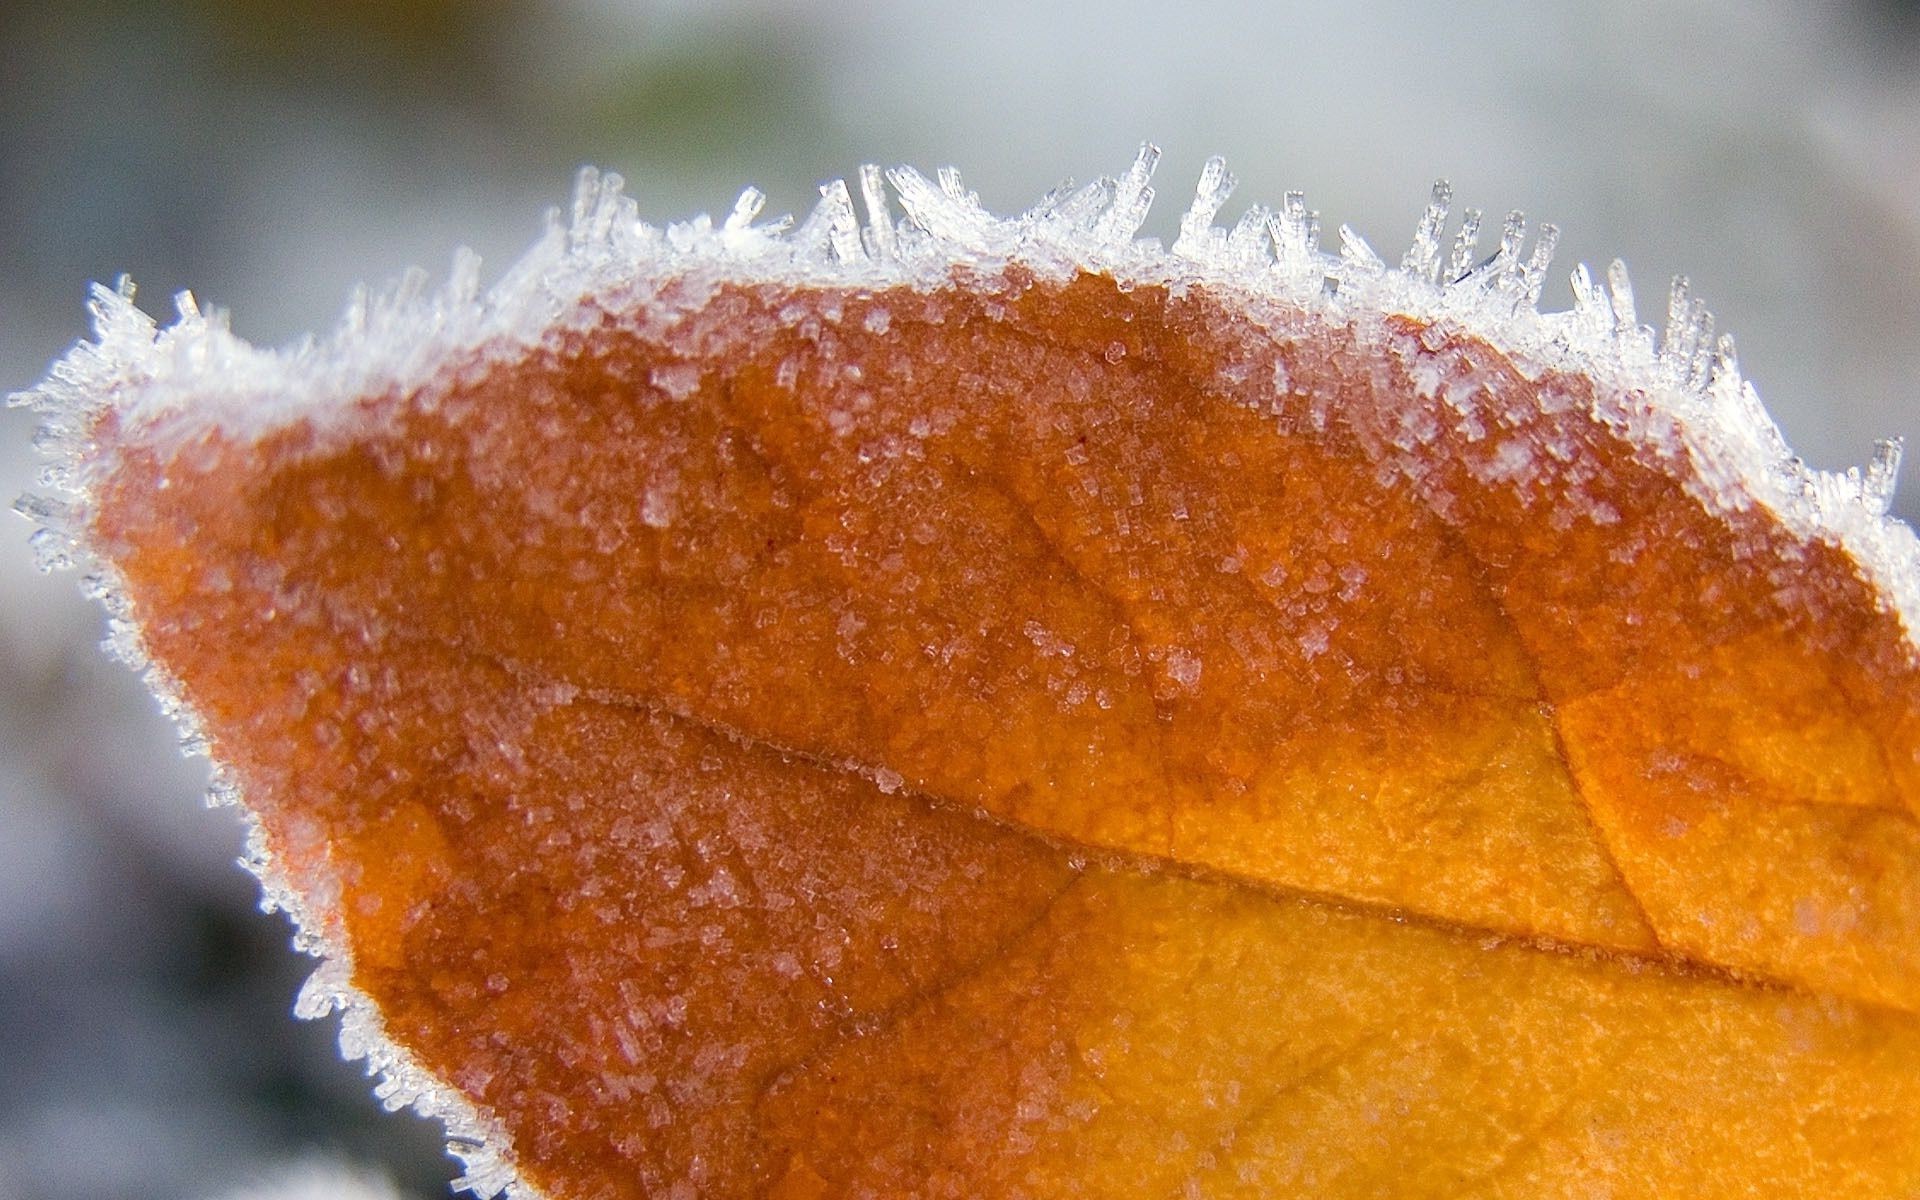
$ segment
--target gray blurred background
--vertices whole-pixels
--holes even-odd
[[[1805,458],[1831,468],[1863,460],[1874,435],[1920,433],[1920,14],[1892,0],[1803,3],[1364,5],[985,0],[876,6],[742,0],[648,4],[627,0],[70,0],[59,5],[0,0],[0,391],[28,386],[83,330],[83,285],[130,271],[149,310],[166,313],[177,288],[231,309],[239,333],[272,344],[331,324],[350,286],[417,264],[442,273],[457,244],[473,245],[498,275],[587,160],[623,172],[650,218],[725,208],[748,181],[769,190],[776,210],[806,208],[818,182],[869,161],[959,165],[992,208],[1018,209],[1063,177],[1119,171],[1142,138],[1166,148],[1152,233],[1169,236],[1203,158],[1222,152],[1242,179],[1237,205],[1303,187],[1330,227],[1347,220],[1397,258],[1434,177],[1450,177],[1462,202],[1560,222],[1563,266],[1626,257],[1651,313],[1681,270],[1740,339],[1743,364]],[[306,963],[287,952],[284,921],[258,915],[232,814],[202,808],[203,768],[182,761],[151,701],[96,649],[102,622],[70,578],[32,569],[26,522],[9,519],[0,535],[0,1198],[441,1196],[449,1173],[433,1126],[379,1113],[356,1069],[337,1062],[331,1025],[297,1025],[287,1014]],[[0,494],[31,487],[30,418],[0,413]],[[1920,514],[1911,465],[1897,511]]]

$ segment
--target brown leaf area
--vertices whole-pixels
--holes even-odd
[[[91,534],[123,576],[153,658],[182,683],[296,885],[327,898],[392,1036],[504,1125],[524,1176],[554,1196],[1912,1196],[1920,1186],[1920,684],[1900,625],[1840,549],[1796,539],[1763,510],[1713,515],[1686,493],[1687,461],[1621,429],[1670,419],[1570,375],[1528,377],[1483,342],[1403,318],[1364,328],[1208,290],[1047,281],[1015,268],[930,290],[665,289],[662,316],[604,319],[511,361],[476,360],[420,393],[364,397],[346,434],[294,424],[260,440],[97,431],[105,474]]]

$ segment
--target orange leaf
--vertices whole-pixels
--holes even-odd
[[[1223,178],[1215,166],[1173,252],[1134,242],[1151,156],[1126,175],[1007,222],[985,216],[954,179],[893,178],[910,219],[895,225],[873,174],[863,231],[841,186],[791,235],[752,226],[753,194],[724,226],[642,227],[612,181],[585,178],[573,217],[493,291],[378,304],[321,350],[264,355],[194,312],[158,335],[123,295],[101,294],[99,345],[78,349],[41,397],[65,425],[75,503],[63,526],[113,586],[132,648],[191,710],[261,830],[261,870],[330,959],[302,1006],[349,1008],[343,1044],[389,1074],[389,1097],[445,1115],[480,1192],[515,1182],[549,1196],[1899,1196],[1920,1189],[1920,672],[1907,621],[1920,608],[1913,534],[1885,515],[1884,458],[1863,481],[1799,469],[1684,295],[1657,352],[1624,287],[1577,279],[1572,313],[1535,313],[1546,252],[1523,256],[1521,227],[1478,269],[1469,240],[1442,272],[1443,193],[1403,269],[1384,268],[1359,241],[1324,256],[1301,207],[1214,231]]]

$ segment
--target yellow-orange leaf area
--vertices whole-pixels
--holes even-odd
[[[337,927],[393,1038],[500,1124],[524,1178],[556,1197],[1912,1196],[1920,1191],[1920,680],[1899,622],[1842,549],[1793,536],[1765,509],[1702,505],[1665,409],[1564,373],[1529,374],[1462,331],[1391,316],[1358,325],[1207,289],[1040,279],[1016,266],[925,289],[678,288],[506,361],[451,362],[443,382],[253,436],[100,422],[92,542],[123,576],[149,652],[184,688],[292,880]]]

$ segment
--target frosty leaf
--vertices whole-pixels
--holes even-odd
[[[280,357],[250,349],[193,309],[158,335],[121,294],[100,296],[101,332],[39,394],[63,429],[74,502],[63,527],[112,582],[160,683],[191,705],[229,781],[260,820],[269,885],[331,953],[306,1007],[348,1004],[347,1044],[389,1073],[389,1096],[447,1115],[476,1187],[599,1196],[1907,1195],[1920,1179],[1920,711],[1913,537],[1868,489],[1798,469],[1684,292],[1657,352],[1617,272],[1607,293],[1582,271],[1573,313],[1535,313],[1552,231],[1529,248],[1517,214],[1489,259],[1467,229],[1437,283],[1449,197],[1440,189],[1400,270],[1349,232],[1331,257],[1304,202],[1215,231],[1228,176],[1211,166],[1174,254],[1131,239],[1151,192],[1146,154],[1128,173],[1002,222],[950,175],[891,174],[908,221],[860,230],[843,184],[789,235],[736,218],[653,231],[610,182],[587,177],[572,217],[492,292],[370,301],[336,343]],[[864,173],[866,211],[891,223],[880,174]]]

